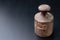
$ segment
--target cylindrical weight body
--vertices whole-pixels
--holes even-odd
[[[36,16],[39,16],[39,18],[42,16],[39,15],[35,15],[34,20],[34,30],[36,34],[37,35],[41,37],[47,37],[51,35],[53,31],[53,18],[51,19],[50,17],[54,17],[52,15],[48,14],[51,16],[49,17],[48,15],[48,17],[52,20],[47,20],[41,21],[43,20],[43,16],[40,21]]]

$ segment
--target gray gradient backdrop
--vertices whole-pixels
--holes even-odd
[[[60,1],[59,0],[55,0],[57,1],[53,0],[52,1],[50,0],[0,0],[0,40],[60,40],[60,3],[59,5]],[[33,27],[34,20],[33,22],[34,18],[34,14],[38,12],[38,11],[37,7],[41,4],[43,4],[44,3],[49,4],[52,8],[52,10],[50,11],[54,16],[54,30],[52,31],[54,31],[52,35],[53,36],[47,37],[49,38],[44,38],[38,37],[38,36],[34,34],[34,25]]]

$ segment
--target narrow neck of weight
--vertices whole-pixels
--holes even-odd
[[[47,11],[41,11],[41,13],[44,17],[45,15],[46,17]]]

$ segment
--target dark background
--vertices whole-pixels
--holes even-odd
[[[60,17],[59,19],[60,15],[60,1],[58,0],[0,0],[0,40],[60,40]],[[54,15],[54,27],[53,31],[54,31],[52,35],[52,36],[45,38],[38,37],[38,36],[34,34],[34,25],[33,27],[34,20],[34,16],[38,11],[38,6],[41,4],[47,4],[51,6],[52,7],[50,12]]]

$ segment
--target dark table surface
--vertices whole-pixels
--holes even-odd
[[[58,0],[55,1],[55,0],[50,1],[52,0],[0,0],[0,40],[60,40],[60,1]],[[45,4],[43,3],[48,4],[52,7],[50,12],[54,15],[54,24],[53,31],[54,31],[52,35],[50,37],[44,38],[38,37],[36,34],[35,36],[34,29],[34,24],[33,26],[34,20],[34,16],[38,11],[38,9],[37,9],[40,4]]]

